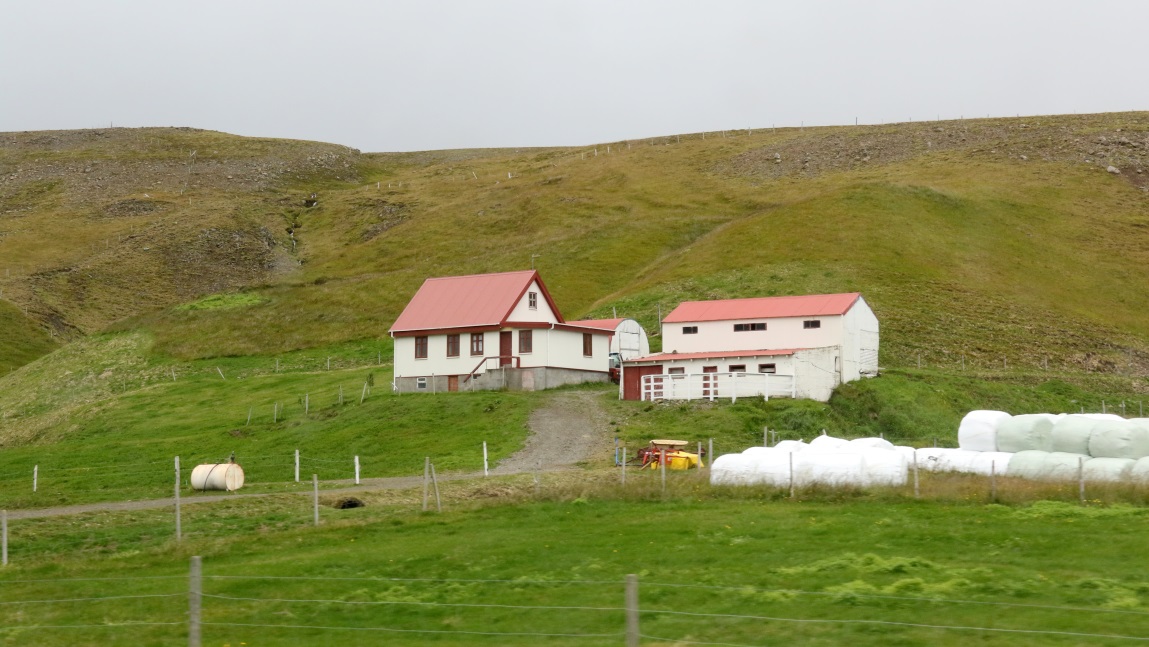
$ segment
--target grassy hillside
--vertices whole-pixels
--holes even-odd
[[[0,300],[0,375],[10,373],[16,368],[32,361],[54,350],[58,345],[49,332],[38,326],[15,305]]]
[[[841,291],[861,291],[881,319],[883,378],[843,389],[828,406],[794,403],[716,407],[731,442],[754,438],[764,424],[799,436],[826,429],[918,439],[950,437],[964,409],[991,406],[1012,411],[1099,409],[1101,400],[1143,401],[1149,385],[1149,172],[1149,113],[1116,114],[695,134],[577,148],[367,154],[326,144],[245,138],[184,128],[0,134],[0,288],[9,304],[0,315],[35,322],[0,347],[11,373],[0,377],[0,444],[15,451],[10,468],[21,473],[40,446],[76,453],[99,440],[127,448],[168,428],[148,460],[189,452],[198,426],[210,455],[230,452],[229,432],[250,408],[340,384],[346,370],[348,391],[391,358],[385,330],[427,276],[521,269],[536,264],[567,318],[617,314],[638,318],[657,337],[657,318],[682,300]],[[651,426],[622,410],[619,435],[646,436]],[[467,420],[466,408],[434,422],[432,433]],[[266,450],[289,451],[297,440],[275,435]],[[505,424],[513,430],[532,404],[529,398]],[[249,383],[207,386],[219,373]],[[71,342],[36,362],[26,363],[54,347],[51,338]],[[708,424],[683,412],[675,425]]]

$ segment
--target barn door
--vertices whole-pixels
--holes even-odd
[[[457,392],[459,385],[459,376],[455,375],[449,375],[448,378],[448,392]]]
[[[717,375],[706,375],[708,374],[717,374],[717,366],[704,366],[702,370],[703,374],[702,378],[703,398],[711,398],[717,395]]]
[[[500,331],[500,338],[499,366],[505,366],[512,363],[512,331]]]

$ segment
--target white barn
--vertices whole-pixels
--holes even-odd
[[[627,399],[676,399],[758,397],[798,397],[826,401],[838,385],[878,373],[879,321],[859,293],[683,302],[662,321],[663,353],[624,361],[621,396]]]
[[[394,389],[403,392],[443,392],[505,388],[516,390],[535,390],[575,383],[609,380],[610,347],[614,328],[566,323],[536,271],[525,271],[426,279],[389,331],[394,341]]]

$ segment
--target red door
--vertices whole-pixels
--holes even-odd
[[[505,366],[512,363],[512,331],[500,331],[500,338],[499,366]]]
[[[459,376],[455,375],[449,375],[448,378],[448,392],[457,392],[459,385]]]
[[[656,365],[652,366],[647,366],[625,367],[623,372],[624,388],[623,398],[629,400],[640,400],[642,397],[642,386],[643,382],[642,377],[646,375],[659,375],[663,373],[663,369],[662,365]]]
[[[703,397],[709,398],[717,395],[717,376],[704,375],[710,373],[717,373],[717,366],[704,366],[702,370],[703,374],[702,380],[703,392]]]

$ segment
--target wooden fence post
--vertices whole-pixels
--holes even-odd
[[[188,616],[188,647],[201,647],[201,620],[202,598],[202,558],[198,556],[192,556],[190,562],[189,581]]]
[[[423,484],[423,494],[422,509],[425,513],[428,509],[429,484],[430,472],[430,465],[429,456],[425,458],[425,462]]]
[[[317,474],[313,474],[313,510],[314,524],[317,528],[319,525],[319,506],[318,483]]]
[[[640,643],[639,614],[638,581],[637,574],[628,574],[626,577],[625,600],[626,614],[626,643],[627,647],[639,647]]]
[[[175,477],[174,492],[175,514],[175,529],[176,541],[180,542],[182,538],[180,495],[180,460],[178,455],[174,460],[174,471]]]

